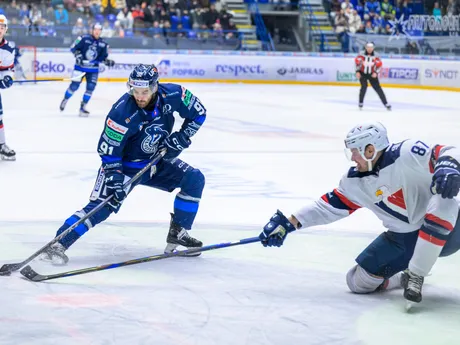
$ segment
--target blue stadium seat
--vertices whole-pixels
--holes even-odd
[[[179,23],[178,17],[175,15],[171,15],[170,20],[171,18],[171,29],[173,30],[177,30],[177,26]]]
[[[181,20],[182,26],[185,29],[189,29],[191,28],[190,21],[190,17],[188,16],[183,16]]]

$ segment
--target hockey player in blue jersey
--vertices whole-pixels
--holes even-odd
[[[107,205],[53,245],[42,255],[42,259],[58,264],[65,264],[68,260],[65,251],[91,228],[107,219],[113,212],[117,213],[128,193],[138,184],[170,192],[180,187],[174,202],[174,212],[171,216],[170,228],[167,236],[165,252],[173,252],[179,244],[187,248],[202,247],[202,242],[190,236],[187,231],[191,229],[197,212],[205,181],[204,174],[177,158],[183,150],[189,147],[191,143],[190,139],[200,128],[206,117],[206,111],[200,100],[187,89],[176,84],[160,84],[158,70],[154,65],[139,64],[131,73],[128,82],[129,92],[123,95],[113,106],[107,117],[98,145],[98,152],[102,160],[102,165],[99,170],[89,203],[81,210],[69,217],[59,229],[56,236],[60,234],[78,221],[110,195],[115,195]],[[123,190],[122,185],[127,177],[132,177],[150,161],[163,148],[167,150],[162,160],[127,190]],[[172,132],[175,120],[173,112],[178,112],[180,116],[185,119],[180,131]]]
[[[64,98],[61,102],[60,106],[60,110],[63,111],[68,101],[72,96],[74,92],[78,90],[83,78],[86,78],[86,89],[81,103],[79,116],[86,117],[90,114],[89,113],[86,108],[87,103],[88,103],[97,84],[99,68],[99,64],[103,63],[109,67],[113,67],[115,64],[114,60],[108,59],[108,44],[102,39],[100,37],[102,30],[102,26],[98,24],[93,25],[91,34],[84,35],[77,38],[71,47],[71,51],[74,55],[76,60],[75,62],[74,73],[72,77],[80,80],[76,81],[72,81],[65,93]]]

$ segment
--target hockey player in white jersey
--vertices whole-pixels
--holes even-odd
[[[7,89],[13,85],[13,77],[12,79],[14,64],[14,48],[4,37],[7,31],[8,27],[7,19],[4,15],[0,15],[0,89]],[[5,132],[3,122],[3,108],[0,93],[0,158],[3,160],[9,160],[14,161],[16,157],[16,153],[5,144]]]
[[[355,293],[369,293],[380,290],[403,287],[406,300],[417,303],[421,301],[424,278],[430,271],[439,256],[447,256],[456,252],[460,247],[460,238],[459,203],[454,197],[459,193],[460,184],[460,150],[454,147],[438,145],[432,146],[421,141],[411,140],[390,144],[385,127],[380,122],[356,126],[348,134],[345,140],[345,145],[356,167],[351,168],[342,178],[338,188],[322,196],[319,200],[296,211],[288,219],[279,209],[261,231],[260,238],[264,246],[281,246],[288,233],[303,228],[335,222],[351,214],[361,208],[368,208],[380,219],[387,230],[375,239],[356,259],[357,264],[347,273],[346,282],[351,291]]]

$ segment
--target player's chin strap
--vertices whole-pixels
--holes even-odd
[[[368,169],[369,172],[373,170],[373,162],[376,157],[377,157],[378,153],[378,151],[375,151],[373,155],[370,159],[367,159],[362,153],[361,155],[363,158],[364,159],[367,161]]]
[[[43,247],[30,256],[30,257],[19,263],[8,264],[4,264],[0,269],[0,275],[10,275],[12,271],[16,271],[33,260],[52,245],[57,242],[84,222],[98,212],[109,203],[109,201],[115,196],[112,194],[103,201],[97,206],[78,221],[64,231]],[[122,188],[125,190],[128,187],[143,176],[143,174],[150,170],[152,166],[158,163],[162,159],[166,152],[165,148],[159,152],[148,164],[135,175],[124,184]]]

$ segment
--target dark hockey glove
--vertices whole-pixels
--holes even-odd
[[[179,131],[180,132],[175,132],[165,139],[163,143],[164,148],[167,150],[164,156],[164,160],[171,160],[179,156],[182,151],[190,146],[191,142],[190,138],[184,133]]]
[[[446,198],[451,199],[456,196],[457,196],[460,190],[460,164],[456,160],[451,157],[440,157],[435,165],[434,174],[432,178],[431,190],[433,194],[438,194],[442,196],[445,200]]]
[[[264,247],[270,246],[274,246],[281,247],[288,233],[292,232],[296,230],[295,228],[284,215],[281,211],[277,210],[277,212],[273,215],[268,223],[264,227],[259,237]]]
[[[106,59],[104,62],[105,65],[109,67],[113,67],[115,65],[115,61],[110,59]]]
[[[4,78],[0,80],[0,89],[6,89],[12,86],[13,85],[13,81],[12,77],[8,76],[5,76]]]
[[[78,65],[82,65],[83,61],[83,54],[79,51],[75,51],[74,55],[75,57],[75,61],[76,59],[75,64]]]
[[[123,189],[124,176],[121,170],[110,169],[104,171],[105,177],[105,184],[107,191],[107,196],[114,195],[113,198],[109,201],[108,205],[115,213],[120,209],[121,203],[126,197],[126,193]]]

